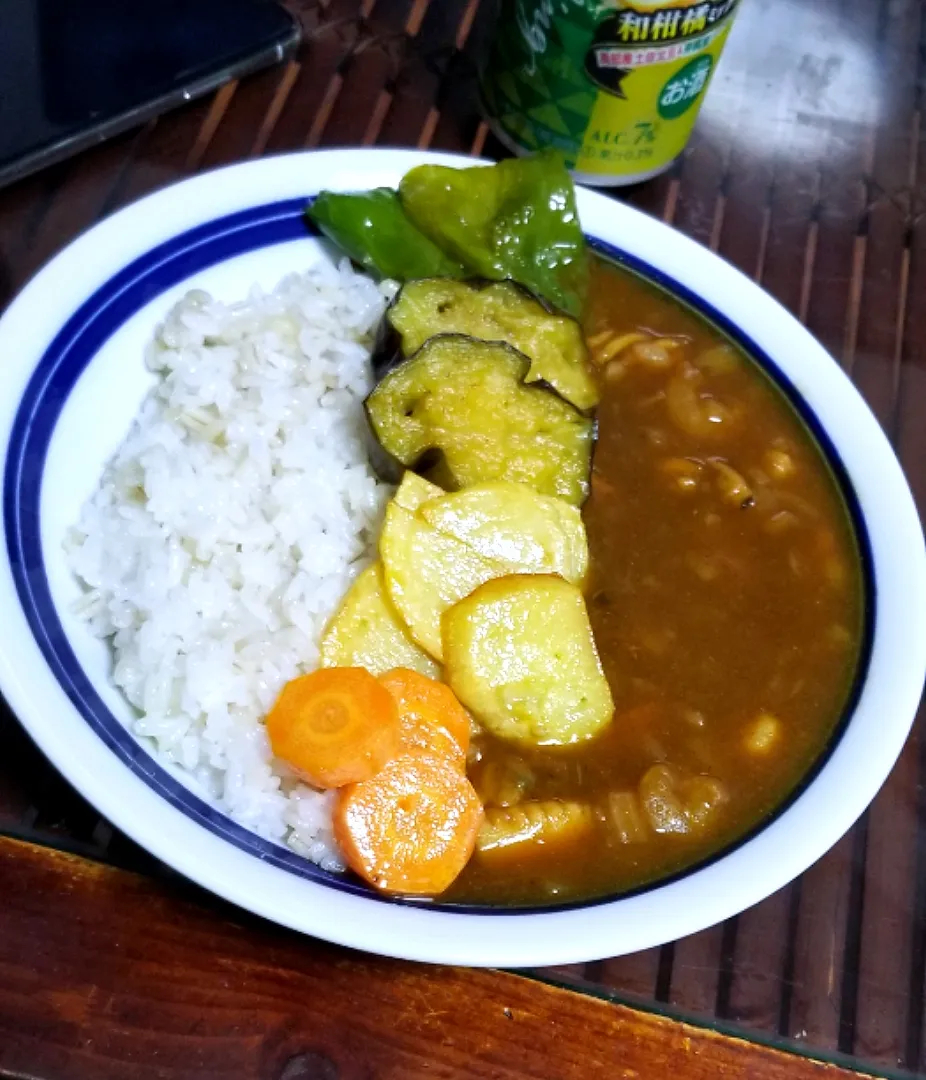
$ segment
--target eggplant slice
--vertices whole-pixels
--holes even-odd
[[[383,449],[406,467],[416,469],[450,491],[487,481],[506,480],[527,484],[542,494],[558,496],[575,505],[581,505],[587,496],[595,423],[549,387],[542,384],[525,385],[531,362],[526,356],[506,343],[484,341],[461,334],[442,334],[429,338],[411,358],[397,360],[365,401],[371,427]]]
[[[386,317],[392,328],[400,335],[402,355],[411,356],[432,336],[443,333],[460,333],[487,341],[504,341],[532,360],[526,382],[545,381],[563,397],[581,410],[589,410],[598,403],[599,393],[589,365],[589,357],[580,325],[576,320],[549,307],[527,290],[513,282],[460,281],[447,278],[430,278],[409,282],[400,290]]]

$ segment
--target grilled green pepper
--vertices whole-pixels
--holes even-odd
[[[588,496],[590,461],[594,432],[594,423],[548,386],[525,384],[531,361],[509,345],[456,334],[442,334],[430,338],[410,359],[399,358],[365,401],[371,427],[384,450],[408,468],[416,468],[446,489],[455,490],[477,483],[501,479],[527,484],[542,494],[558,496],[577,506]]]
[[[531,157],[505,160],[492,167],[456,168],[423,164],[407,172],[398,188],[403,208],[413,223],[449,256],[465,265],[470,272],[495,280],[511,278],[575,317],[581,315],[587,288],[587,249],[577,213],[573,184],[560,155],[550,150]]]
[[[353,261],[384,278],[393,278],[404,281],[412,278],[434,276],[460,277],[464,275],[463,265],[446,254],[416,227],[405,214],[396,192],[390,189],[381,188],[365,192],[342,194],[323,191],[306,210],[307,215],[323,234],[343,249]]]
[[[400,334],[403,355],[412,355],[429,337],[439,333],[462,333],[485,340],[505,341],[532,360],[527,382],[543,380],[574,405],[584,410],[594,407],[600,398],[589,368],[588,355],[581,328],[574,319],[550,310],[528,291],[512,282],[464,282],[442,278],[413,281],[403,286],[387,314],[388,322]]]

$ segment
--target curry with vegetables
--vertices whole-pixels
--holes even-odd
[[[860,656],[864,603],[859,556],[848,511],[823,455],[792,406],[759,368],[703,318],[638,276],[587,256],[569,178],[554,155],[485,168],[422,167],[407,174],[397,191],[320,196],[309,213],[326,234],[366,268],[401,282],[373,356],[377,384],[366,403],[374,464],[399,482],[378,538],[378,559],[358,576],[320,642],[321,669],[287,685],[266,721],[274,751],[316,788],[335,789],[333,831],[349,868],[381,891],[467,902],[545,904],[622,892],[689,867],[746,834],[785,801],[825,749],[848,701]]]
[[[599,263],[593,269],[587,326],[602,390],[590,496],[583,508],[590,558],[585,594],[595,642],[616,703],[613,721],[594,741],[556,750],[515,747],[483,730],[472,742],[470,776],[486,807],[486,843],[494,843],[500,816],[517,820],[524,835],[549,835],[549,844],[510,844],[491,858],[473,857],[450,894],[456,899],[529,903],[606,894],[635,887],[685,868],[736,840],[781,805],[827,746],[848,698],[859,658],[863,605],[858,555],[846,506],[819,449],[790,405],[758,368],[699,316],[633,274]]]

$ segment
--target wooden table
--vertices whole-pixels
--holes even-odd
[[[251,1078],[291,1080],[374,1078],[766,1078],[846,1075],[791,1052],[826,1058],[881,1075],[926,1074],[923,1019],[926,966],[926,744],[920,720],[900,761],[870,812],[838,846],[794,884],[730,922],[685,940],[630,957],[524,976],[426,968],[363,957],[294,936],[224,906],[168,873],[98,817],[45,763],[10,715],[1,715],[0,736],[0,1075],[39,1078]],[[926,4],[913,0],[745,0],[692,144],[674,173],[619,195],[706,243],[751,275],[804,321],[849,371],[893,441],[921,506],[926,495],[926,256],[926,183],[920,180],[922,96],[926,78]],[[294,63],[265,72],[0,193],[0,307],[59,248],[100,216],[190,172],[265,153],[319,145],[398,144],[502,155],[476,113],[472,65],[492,28],[488,6],[470,0],[293,0],[305,27],[305,43]]]

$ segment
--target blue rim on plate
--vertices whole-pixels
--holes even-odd
[[[15,588],[32,632],[54,676],[89,727],[130,770],[171,805],[214,834],[259,859],[306,879],[385,903],[423,906],[470,914],[520,914],[560,911],[602,904],[646,892],[695,873],[744,844],[781,815],[816,777],[836,747],[856,706],[869,667],[876,600],[870,542],[855,492],[833,444],[813,413],[775,363],[723,315],[680,284],[642,260],[592,237],[591,247],[607,259],[638,274],[670,293],[710,322],[753,358],[783,393],[804,422],[834,474],[849,513],[861,561],[864,625],[855,675],[840,718],[827,743],[795,789],[778,807],[738,838],[685,869],[630,890],[585,900],[537,905],[475,905],[383,896],[350,875],[327,871],[285,847],[259,837],[207,803],[162,767],[109,710],[78,663],[62,626],[51,595],[41,547],[40,514],[41,485],[51,438],[66,400],[97,351],[124,322],[161,294],[198,272],[241,254],[309,236],[305,209],[310,197],[273,202],[219,218],[184,232],[139,257],[99,288],[69,319],[42,356],[23,394],[11,433],[3,485],[3,513]]]

